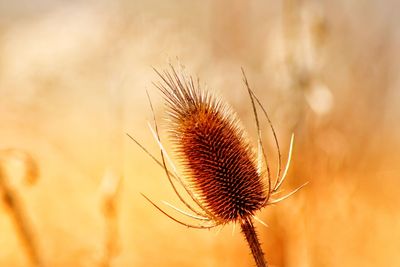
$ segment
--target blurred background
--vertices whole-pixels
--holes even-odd
[[[170,148],[166,135],[162,99],[152,83],[159,79],[151,67],[166,68],[169,63],[184,64],[187,72],[199,77],[202,85],[214,90],[236,110],[254,143],[256,133],[252,110],[242,79],[240,67],[245,69],[251,86],[269,112],[282,147],[282,157],[286,158],[291,132],[296,136],[291,168],[282,193],[286,193],[307,181],[308,185],[294,196],[275,206],[266,208],[257,215],[270,226],[256,225],[269,263],[274,266],[400,266],[399,248],[400,244],[400,75],[400,57],[399,2],[394,0],[374,1],[314,1],[310,0],[256,1],[227,0],[217,1],[97,1],[1,0],[0,5],[0,194],[0,266],[83,266],[255,266],[241,232],[231,225],[209,231],[188,229],[169,220],[148,203],[139,193],[144,193],[159,204],[163,199],[181,208],[162,170],[125,135],[130,133],[158,157],[159,151],[146,124],[153,119],[146,95],[146,89],[152,97],[164,142]],[[263,132],[272,167],[276,165],[277,156],[267,124],[263,118]]]

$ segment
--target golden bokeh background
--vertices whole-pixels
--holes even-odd
[[[290,173],[283,187],[285,193],[308,181],[308,185],[294,196],[275,206],[266,208],[257,215],[270,226],[256,225],[270,266],[400,266],[400,152],[400,57],[399,2],[394,0],[374,1],[317,1],[305,0],[261,1],[177,1],[74,1],[21,0],[0,2],[0,186],[0,266],[34,266],[34,258],[44,266],[65,267],[113,266],[117,267],[178,266],[255,266],[241,233],[231,225],[208,231],[188,229],[173,222],[153,208],[139,193],[144,193],[158,203],[164,200],[180,206],[162,170],[127,137],[126,133],[133,135],[155,155],[160,154],[147,126],[152,117],[146,95],[146,88],[153,100],[161,128],[165,129],[163,101],[152,83],[158,79],[151,67],[166,68],[170,62],[185,65],[186,71],[200,77],[202,84],[215,91],[234,108],[254,141],[256,134],[250,103],[242,79],[240,67],[244,67],[251,85],[269,112],[281,142],[283,158],[287,156],[290,134],[294,131],[296,138]],[[276,163],[276,154],[267,122],[263,119],[263,131],[272,166]],[[165,146],[170,146],[162,129]],[[31,234],[22,234],[21,229],[29,230]],[[25,172],[32,181],[24,181]]]

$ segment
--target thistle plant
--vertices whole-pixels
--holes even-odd
[[[157,163],[164,169],[169,182],[178,197],[187,210],[183,210],[165,202],[167,206],[196,222],[190,223],[177,219],[145,196],[150,203],[170,219],[189,228],[208,229],[229,224],[239,224],[258,267],[266,267],[267,263],[254,226],[254,219],[263,223],[256,215],[262,208],[279,202],[298,191],[302,186],[286,195],[276,198],[278,191],[286,176],[289,166],[294,139],[292,135],[286,166],[282,172],[282,163],[280,149],[276,134],[266,111],[250,87],[243,70],[243,79],[249,95],[255,119],[258,136],[258,149],[253,148],[237,116],[229,106],[219,98],[201,87],[199,82],[170,66],[170,69],[162,72],[155,70],[161,80],[155,84],[163,96],[166,104],[169,138],[173,145],[178,162],[184,168],[180,174],[163,146],[154,114],[154,110],[150,100],[155,125],[150,127],[160,148],[161,157],[160,161],[135,139],[130,136],[135,143],[141,148]],[[257,105],[261,110],[268,122],[273,135],[278,156],[278,165],[276,178],[272,179],[271,171],[262,142]],[[186,196],[179,192],[177,186],[182,187]]]

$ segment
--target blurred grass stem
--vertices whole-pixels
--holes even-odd
[[[4,202],[8,209],[14,225],[15,226],[20,239],[27,254],[32,266],[40,267],[44,266],[40,255],[40,251],[36,244],[33,232],[31,227],[31,223],[26,214],[24,205],[19,199],[18,195],[12,187],[10,183],[7,182],[7,175],[2,164],[5,164],[9,158],[14,157],[22,162],[26,168],[25,173],[25,180],[29,182],[36,180],[38,174],[35,162],[28,154],[12,149],[0,150],[0,194]]]

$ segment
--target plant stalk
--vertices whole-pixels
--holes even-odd
[[[17,195],[7,183],[3,174],[2,170],[0,165],[0,201],[3,201],[9,210],[11,216],[13,220],[18,233],[28,256],[33,266],[39,267],[44,266],[41,259],[38,247],[37,247],[35,242],[34,235],[30,227],[30,223],[23,208],[24,208]]]
[[[244,234],[249,246],[257,267],[267,267],[267,263],[264,257],[264,253],[263,252],[254,226],[253,221],[251,217],[247,218],[246,218],[241,221],[241,229],[243,234]]]

